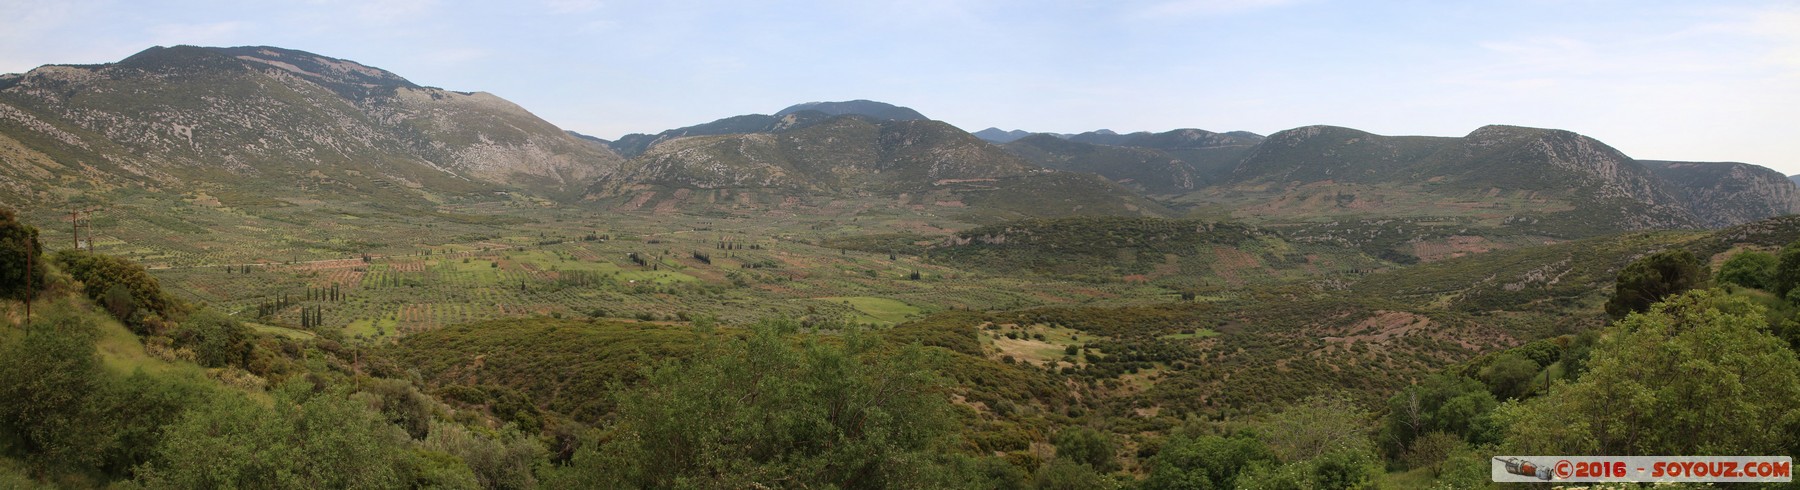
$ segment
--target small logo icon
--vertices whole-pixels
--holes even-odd
[[[1547,481],[1552,479],[1552,469],[1538,465],[1534,463],[1517,458],[1494,459],[1503,464],[1507,473],[1517,475],[1536,478]],[[1557,473],[1565,473],[1565,466],[1573,466],[1565,460],[1558,463]]]
[[[1569,461],[1565,459],[1558,462],[1555,467],[1555,474],[1558,479],[1568,479],[1573,477],[1573,464]]]

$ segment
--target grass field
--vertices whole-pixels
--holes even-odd
[[[93,314],[100,328],[100,335],[95,345],[104,365],[116,372],[127,374],[139,369],[157,374],[191,370],[191,365],[186,366],[168,361],[150,354],[139,337],[117,321],[100,314]]]
[[[268,325],[251,322],[247,322],[244,324],[259,332],[277,335],[294,339],[312,339],[317,337],[317,334],[308,331]]]
[[[918,316],[924,311],[920,308],[895,299],[871,297],[826,297],[818,299],[838,303],[848,304],[858,312],[857,322],[893,325]]]

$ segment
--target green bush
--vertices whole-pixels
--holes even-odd
[[[359,402],[349,399],[344,389],[317,390],[309,382],[291,382],[274,391],[272,409],[234,393],[222,393],[188,413],[168,428],[155,461],[139,475],[139,481],[149,488],[395,488],[412,481],[420,465],[405,445],[406,435]]]
[[[642,385],[617,395],[617,422],[603,442],[577,452],[570,468],[551,484],[558,487],[658,488],[696,486],[740,488],[758,486],[867,488],[916,486],[948,469],[929,455],[943,451],[954,429],[947,397],[924,363],[927,351],[915,346],[879,353],[877,340],[852,331],[838,345],[819,342],[810,337],[796,343],[779,332],[793,330],[793,326],[760,324],[747,339],[725,341],[684,362],[669,360],[650,372]]]
[[[1591,353],[1587,372],[1575,381],[1555,387],[1550,394],[1519,404],[1503,405],[1495,414],[1508,427],[1504,450],[1514,454],[1717,455],[1740,454],[1782,454],[1795,448],[1800,431],[1800,361],[1783,341],[1770,334],[1763,308],[1744,298],[1713,290],[1698,290],[1671,298],[1643,314],[1633,315],[1609,327]]]
[[[206,367],[221,367],[228,366],[247,367],[255,346],[251,341],[255,334],[252,330],[233,319],[210,309],[202,309],[183,321],[171,335],[177,346],[189,347],[194,351],[196,362]],[[122,286],[114,285],[115,290]]]
[[[1729,283],[1751,288],[1770,290],[1775,290],[1775,275],[1779,262],[1775,255],[1757,251],[1745,251],[1734,255],[1722,264],[1717,274],[1717,280],[1722,283]]]
[[[1116,455],[1117,447],[1110,435],[1087,427],[1074,427],[1064,429],[1053,438],[1053,443],[1056,449],[1056,457],[1088,466],[1102,473],[1108,473],[1118,470],[1119,466]]]
[[[1142,485],[1147,490],[1202,488],[1236,488],[1240,472],[1254,463],[1275,463],[1275,457],[1262,442],[1248,435],[1242,434],[1230,437],[1211,435],[1197,437],[1171,436],[1148,462],[1150,470]]]
[[[139,371],[129,376],[117,376],[103,368],[94,346],[98,330],[96,319],[67,303],[56,303],[25,325],[18,336],[0,334],[0,389],[0,449],[21,458],[39,474],[94,474],[123,478],[151,458],[166,428],[207,391],[200,382],[179,378],[157,378]]]
[[[140,333],[153,334],[163,327],[161,320],[175,317],[183,313],[183,306],[163,291],[158,280],[149,274],[143,266],[118,257],[75,250],[60,250],[52,258],[62,269],[84,285],[84,291],[88,297],[105,306],[120,320]]]

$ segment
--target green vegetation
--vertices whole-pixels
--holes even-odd
[[[386,352],[398,362],[420,372],[428,386],[455,403],[488,407],[495,415],[531,428],[539,425],[538,405],[592,424],[613,410],[610,390],[619,383],[638,379],[642,369],[661,359],[688,356],[703,337],[685,328],[603,321],[590,322],[567,319],[536,318],[484,322],[455,326],[408,336]]]
[[[1737,285],[1749,288],[1770,290],[1775,288],[1774,276],[1779,262],[1775,255],[1757,251],[1745,251],[1733,255],[1721,265],[1716,277],[1717,282]]]
[[[1651,305],[1669,296],[1705,285],[1709,277],[1700,261],[1688,250],[1671,250],[1656,253],[1633,262],[1620,272],[1614,294],[1606,306],[1608,314],[1618,318],[1630,313],[1644,311]]]
[[[1535,441],[1516,424],[1582,403],[1561,395],[1619,372],[1615,342],[1662,306],[1608,328],[1604,305],[1622,283],[1652,301],[1706,294],[1726,298],[1682,309],[1726,312],[1785,352],[1800,344],[1800,309],[1753,278],[1780,265],[1715,254],[1782,245],[1786,220],[1724,231],[1640,233],[1410,261],[1379,254],[1407,243],[1387,236],[1444,231],[1445,224],[1354,222],[1278,229],[1225,221],[1085,216],[978,225],[864,200],[804,207],[786,222],[730,214],[678,215],[679,230],[649,214],[618,221],[599,211],[448,206],[441,212],[504,215],[492,220],[431,221],[414,248],[313,235],[296,261],[223,247],[170,259],[164,246],[101,245],[113,253],[51,252],[44,307],[87,319],[92,334],[32,340],[31,348],[65,358],[85,349],[94,360],[55,368],[95,381],[60,398],[20,393],[70,419],[33,418],[40,408],[11,410],[0,440],[0,477],[77,487],[126,481],[149,487],[436,486],[464,488],[735,486],[1146,488],[1365,488],[1377,485],[1481,485],[1484,455]],[[1743,356],[1714,352],[1671,335],[1686,355],[1756,360],[1706,371],[1709,376],[1747,366],[1783,366],[1763,345]],[[1665,295],[1649,286],[1704,277],[1701,258],[1723,262],[1718,282],[1731,288]],[[1696,448],[1745,446],[1787,452],[1791,437],[1694,441]],[[0,347],[18,350],[34,330],[0,328]],[[142,420],[101,423],[93,414],[129,405]],[[228,216],[197,209],[183,218],[214,227]],[[1778,396],[1746,410],[1780,420]],[[1651,274],[1671,256],[1677,275]],[[127,257],[145,257],[167,268],[147,269]],[[360,215],[348,229],[390,217]],[[60,447],[102,448],[75,457]],[[33,324],[63,317],[34,311]]]
[[[157,279],[149,274],[145,268],[122,258],[73,250],[61,250],[53,257],[57,265],[83,284],[88,297],[103,305],[114,317],[142,332],[158,332],[164,328],[164,321],[182,313],[184,308],[178,301],[167,296]]]
[[[1800,440],[1800,217],[1775,218],[1708,232],[1680,229],[1741,222],[1786,207],[1758,191],[1731,193],[1736,167],[1638,163],[1576,133],[1492,125],[1463,138],[1389,137],[1321,125],[1261,137],[1196,131],[1024,138],[1002,151],[942,122],[806,112],[744,117],[618,141],[628,162],[486,96],[419,87],[396,76],[285,49],[153,48],[111,68],[67,67],[1,80],[0,150],[19,171],[0,196],[30,211],[0,213],[0,488],[1482,488],[1491,454],[1796,454]],[[170,121],[263,121],[171,134]]]
[[[43,266],[43,250],[38,238],[38,231],[33,227],[20,222],[13,209],[0,207],[0,297],[18,299],[29,299],[35,296],[35,291],[41,289],[46,281],[45,270]]]
[[[155,462],[138,476],[148,488],[395,488],[415,483],[442,484],[454,482],[431,481],[435,475],[416,475],[409,458],[419,457],[405,449],[406,435],[340,389],[315,392],[316,386],[298,380],[273,391],[272,409],[237,395],[222,395],[193,409],[167,428],[157,449]]]
[[[1773,288],[1771,291],[1779,297],[1786,298],[1791,292],[1800,287],[1800,240],[1786,245],[1780,250],[1778,263],[1771,280]]]
[[[975,482],[959,479],[938,455],[947,447],[953,426],[947,402],[923,362],[924,351],[916,347],[878,354],[874,340],[852,332],[839,346],[807,340],[796,346],[778,332],[792,325],[767,324],[753,328],[748,339],[708,347],[688,362],[670,361],[651,371],[642,386],[618,395],[619,418],[604,443],[576,454],[568,476],[591,485],[599,482],[608,487],[732,487],[790,485],[852,488],[969,485]]]
[[[922,310],[905,302],[887,298],[867,297],[827,297],[820,300],[850,304],[859,314],[856,321],[860,322],[882,324],[893,324],[903,322],[920,314]]]
[[[1716,291],[1700,290],[1672,298],[1647,312],[1626,317],[1593,351],[1587,372],[1575,381],[1552,389],[1551,394],[1498,412],[1508,427],[1506,448],[1524,452],[1639,455],[1660,454],[1778,454],[1795,449],[1800,409],[1800,361],[1786,344],[1768,333],[1762,309],[1748,301]]]

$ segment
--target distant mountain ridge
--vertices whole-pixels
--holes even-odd
[[[1463,137],[1382,136],[1339,126],[1309,126],[1278,132],[1266,138],[1248,133],[1216,133],[1190,129],[1158,133],[1119,134],[1101,129],[1062,139],[1038,134],[1004,144],[1005,149],[1039,166],[1068,171],[1094,173],[1142,191],[1190,202],[1221,202],[1247,215],[1302,217],[1448,213],[1455,215],[1503,217],[1518,223],[1561,223],[1555,229],[1625,230],[1727,226],[1800,211],[1799,189],[1773,171],[1751,165],[1637,161],[1594,139],[1567,131],[1494,125],[1478,129]],[[1467,208],[1480,202],[1494,202],[1489,211]]]
[[[798,104],[782,109],[773,115],[753,114],[729,117],[702,124],[668,130],[655,134],[634,133],[626,135],[608,145],[627,158],[642,154],[655,144],[672,139],[690,136],[761,133],[778,131],[799,127],[841,115],[860,115],[876,120],[912,121],[929,119],[912,109],[885,103],[859,99],[840,102],[814,102]]]
[[[419,205],[513,190],[559,199],[624,195],[647,187],[696,190],[753,189],[767,193],[932,196],[947,207],[982,202],[1031,216],[1030,202],[1052,203],[1062,215],[1106,207],[1114,215],[1194,208],[1273,220],[1378,220],[1391,217],[1486,226],[1525,226],[1546,237],[1582,236],[1620,230],[1727,226],[1800,211],[1800,185],[1770,170],[1750,164],[1635,160],[1597,140],[1570,131],[1489,125],[1461,137],[1386,136],[1334,126],[1305,126],[1268,135],[1188,129],[1121,134],[1105,129],[1070,135],[987,129],[971,134],[902,106],[867,100],[797,103],[771,115],[751,114],[610,141],[564,130],[495,95],[433,88],[357,62],[278,47],[154,47],[112,64],[43,66],[22,74],[0,75],[0,201],[41,201],[125,189],[187,193],[205,189],[229,191],[236,200],[400,198]],[[1029,192],[1094,192],[1103,198],[1044,201]]]
[[[630,160],[610,183],[612,188],[641,183],[705,189],[735,187],[748,188],[776,188],[814,192],[835,192],[859,190],[899,190],[923,187],[942,180],[987,179],[1028,174],[1032,166],[943,122],[927,120],[880,120],[858,115],[833,116],[806,124],[781,125],[779,121],[799,121],[819,112],[807,111],[785,115],[766,131],[682,137],[662,141]]]
[[[1239,162],[1244,154],[1262,140],[1262,136],[1244,132],[1217,133],[1188,128],[1158,133],[1140,132],[1122,135],[1106,130],[1093,131],[1065,137],[1043,134],[1025,137],[1003,145],[1009,151],[1045,168],[1098,174],[1152,194],[1176,194],[1193,191],[1212,183]]]
[[[880,120],[911,121],[929,119],[914,109],[880,102],[859,99],[858,100],[831,102],[812,102],[797,104],[777,112],[773,115],[778,117],[806,111],[817,111],[831,116],[844,115],[861,115]]]
[[[576,138],[514,104],[487,93],[451,91],[417,85],[398,75],[351,61],[273,47],[212,48],[179,46],[151,48],[116,63],[97,65],[48,65],[25,73],[0,77],[0,145],[33,156],[7,162],[16,170],[0,176],[0,187],[23,195],[58,185],[56,175],[69,175],[75,161],[90,168],[81,172],[108,185],[178,187],[194,182],[251,179],[270,193],[319,192],[364,195],[405,189],[418,195],[469,192],[497,188],[520,188],[551,195],[578,193],[589,181],[614,171],[623,159],[609,149]]]
[[[1023,138],[1036,134],[1042,134],[1018,130],[1002,130],[996,127],[990,127],[971,134],[985,141],[998,144],[1008,143]]]
[[[1627,230],[1721,226],[1764,217],[1778,209],[1789,209],[1792,189],[1759,191],[1737,196],[1737,203],[1758,202],[1762,211],[1732,215],[1718,211],[1716,202],[1730,200],[1716,194],[1703,196],[1683,190],[1694,185],[1680,175],[1659,172],[1596,140],[1569,131],[1490,125],[1458,138],[1376,135],[1352,129],[1327,126],[1311,126],[1273,133],[1222,182],[1220,189],[1261,189],[1279,202],[1316,202],[1320,204],[1291,207],[1287,212],[1342,214],[1377,212],[1402,200],[1431,198],[1437,207],[1452,208],[1475,202],[1532,222],[1547,220],[1568,224],[1566,229]],[[1338,183],[1335,187],[1311,185],[1322,182]]]

